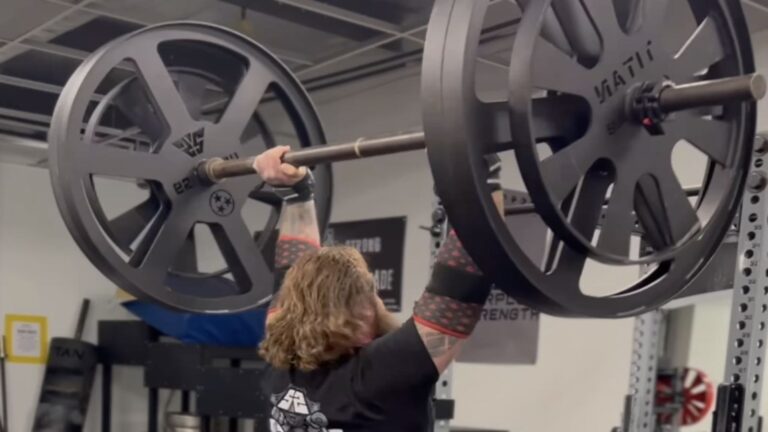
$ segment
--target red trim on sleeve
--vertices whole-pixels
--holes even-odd
[[[466,339],[470,336],[465,334],[460,333],[447,329],[432,322],[423,319],[417,316],[413,316],[414,321],[419,324],[441,333],[443,334],[461,339]]]

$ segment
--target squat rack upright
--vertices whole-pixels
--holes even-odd
[[[755,138],[752,170],[749,175],[748,186],[744,193],[740,215],[735,227],[738,241],[733,286],[725,371],[722,383],[718,387],[711,432],[763,432],[763,418],[760,413],[760,407],[764,377],[768,316],[768,202],[768,170],[765,166],[765,160],[768,156],[768,137],[759,135]],[[662,311],[654,311],[635,318],[630,379],[630,390],[625,401],[622,425],[613,432],[653,432],[657,430],[654,408],[659,346],[664,334],[665,319]]]

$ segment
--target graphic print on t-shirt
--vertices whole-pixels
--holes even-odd
[[[344,432],[339,429],[326,429],[328,425],[327,417],[320,410],[320,404],[314,402],[307,398],[306,393],[303,389],[291,386],[282,393],[272,395],[270,399],[273,406],[271,413],[270,424],[270,428],[271,432]]]

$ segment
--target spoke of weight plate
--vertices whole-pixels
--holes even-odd
[[[670,78],[680,83],[690,81],[693,76],[700,73],[726,57],[726,50],[723,46],[718,31],[717,23],[714,18],[708,17],[698,25],[697,29],[691,35],[677,53],[674,58],[674,68],[670,73]]]
[[[630,249],[630,242],[633,232],[635,219],[633,213],[633,198],[636,184],[632,179],[628,178],[618,177],[614,185],[607,205],[605,218],[600,227],[600,233],[597,246],[617,255],[625,255],[629,253]]]
[[[574,95],[585,96],[590,89],[583,84],[593,79],[588,75],[588,70],[574,59],[541,37],[537,37],[536,45],[537,47],[529,64],[532,70],[532,83],[535,88],[562,92]]]
[[[568,42],[573,49],[580,62],[584,64],[593,64],[600,56],[604,48],[602,41],[615,40],[615,35],[621,32],[613,6],[613,2],[601,4],[594,11],[589,8],[595,7],[588,0],[583,3],[579,2],[571,2],[555,1],[552,8],[565,35]]]
[[[139,80],[133,79],[124,84],[113,89],[114,95],[108,94],[105,99],[113,101],[114,106],[134,124],[150,141],[154,146],[167,132],[167,128],[163,119],[155,115],[154,110],[150,109],[152,103],[147,94],[142,83]],[[91,123],[102,116],[98,113],[92,115]]]
[[[129,251],[133,243],[156,215],[160,209],[160,205],[158,201],[154,196],[150,196],[141,203],[113,218],[107,222],[109,233],[116,243],[125,252]]]
[[[670,165],[666,167],[658,167],[653,176],[659,199],[651,201],[662,205],[648,207],[650,212],[655,215],[654,219],[661,222],[666,246],[674,246],[687,239],[700,225],[699,218],[687,195]]]
[[[179,93],[192,119],[198,121],[203,118],[202,108],[204,104],[205,93],[207,89],[205,81],[200,78],[196,80],[188,79],[179,79],[177,75],[173,77]]]
[[[132,151],[109,145],[98,145],[82,144],[76,149],[81,171],[85,177],[92,175],[121,177],[127,179],[168,181],[168,169],[166,161],[146,152]]]
[[[603,41],[603,50],[610,49],[613,45],[610,41],[617,41],[624,33],[620,25],[613,1],[597,0],[583,0],[581,3],[589,16],[592,24],[596,29],[599,34],[599,38]],[[555,1],[553,4],[554,9],[562,8],[565,2]],[[581,25],[589,25],[588,21],[587,23]]]
[[[726,122],[716,119],[706,119],[690,112],[677,113],[674,120],[665,125],[665,132],[670,136],[680,140],[684,140],[696,147],[718,164],[726,166],[729,162],[729,154],[730,150],[729,141],[731,140],[732,126]]]
[[[640,30],[647,29],[654,31],[664,25],[669,13],[669,7],[672,0],[655,0],[651,1],[643,0],[636,1],[636,10],[640,13],[638,17],[640,21],[638,24],[640,26]]]
[[[597,160],[599,156],[595,151],[595,141],[585,137],[573,143],[549,156],[541,162],[542,177],[553,196],[558,202],[562,202],[575,188],[582,178]]]
[[[610,175],[598,172],[591,172],[585,176],[578,189],[573,192],[566,202],[565,206],[571,221],[578,230],[585,236],[592,236],[598,227],[604,204],[606,193],[611,183]],[[579,291],[580,281],[587,260],[587,256],[563,245],[562,241],[553,236],[550,248],[553,250],[558,249],[556,259],[552,259],[549,267],[544,268],[556,277],[562,279],[570,278],[569,283],[564,283],[562,288],[566,291],[571,290]]]
[[[172,269],[177,272],[187,274],[194,274],[198,272],[197,251],[194,225],[190,230],[182,245],[180,250],[171,266]]]
[[[131,58],[135,63],[140,77],[152,100],[153,105],[159,110],[159,114],[166,122],[174,139],[180,137],[192,128],[193,121],[187,108],[171,77],[170,72],[160,56],[157,45],[153,44],[141,47],[139,52],[133,54]]]
[[[268,87],[272,82],[271,74],[261,65],[252,60],[246,73],[243,77],[226,108],[222,117],[218,124],[220,128],[239,137],[246,127],[261,102],[264,95]]]
[[[554,11],[550,10],[545,17],[544,30],[544,36],[553,44],[565,52],[569,53],[573,53],[573,50],[563,31],[562,27],[559,23]],[[508,0],[516,7],[520,7],[523,11],[527,9],[532,0]]]
[[[148,284],[163,285],[169,269],[176,259],[194,223],[185,212],[183,207],[169,210],[153,220],[147,232],[138,244],[129,260],[130,265],[140,270],[143,278]]]
[[[585,105],[576,97],[568,95],[553,95],[546,97],[538,98],[533,101],[533,109],[538,134],[536,138],[542,141],[569,141],[578,137],[583,133],[585,118]],[[487,144],[487,153],[497,153],[509,150],[514,147],[510,134],[509,121],[508,101],[487,101],[477,100],[475,109],[479,112],[478,119],[482,124],[478,125],[478,133],[484,134],[482,140]]]
[[[259,284],[261,275],[270,273],[270,271],[265,261],[264,256],[253,241],[253,234],[248,229],[241,217],[227,219],[221,225],[221,234],[217,235],[217,227],[212,227],[215,238],[229,268],[236,280],[245,278],[252,284]]]

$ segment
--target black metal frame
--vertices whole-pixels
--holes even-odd
[[[99,355],[102,366],[102,432],[111,432],[111,408],[112,374],[113,366],[131,366],[144,368],[144,378],[148,393],[148,432],[157,432],[159,425],[159,389],[178,390],[182,391],[181,410],[188,413],[194,402],[196,414],[202,417],[204,427],[213,418],[228,418],[230,432],[239,432],[239,419],[253,419],[258,431],[265,427],[268,417],[268,402],[257,389],[261,384],[265,365],[258,357],[254,349],[213,347],[183,344],[173,341],[161,340],[160,335],[141,321],[100,321],[99,326]]]

